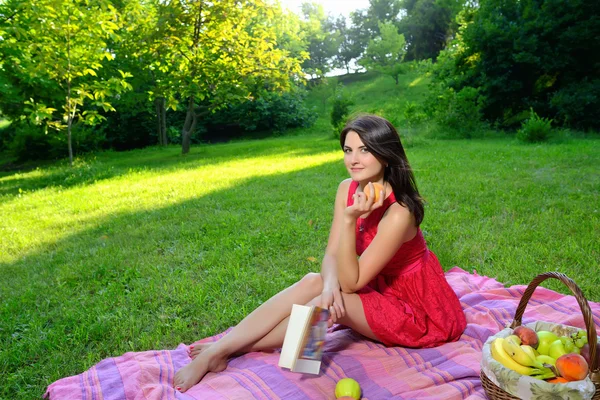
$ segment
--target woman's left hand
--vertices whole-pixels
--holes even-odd
[[[370,183],[364,188],[363,192],[356,192],[353,196],[353,204],[345,209],[345,216],[355,220],[364,215],[366,216],[376,209],[382,206],[385,198],[385,191],[382,190],[379,197],[379,201],[374,202],[375,197],[375,189],[372,183]],[[370,194],[368,198],[364,192],[368,190]]]

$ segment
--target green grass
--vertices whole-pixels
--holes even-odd
[[[295,130],[290,137],[193,147],[189,155],[181,156],[179,147],[155,148],[120,153],[104,152],[80,157],[72,169],[63,161],[26,171],[0,172],[0,399],[39,398],[48,384],[60,378],[80,373],[102,359],[129,351],[172,348],[221,331],[233,325],[269,297],[310,271],[317,271],[326,244],[336,186],[346,175],[337,141],[332,137],[327,115],[329,105],[313,93],[308,98],[310,106],[323,105],[318,122],[311,130]],[[511,138],[441,141],[421,138],[418,130],[401,130],[420,190],[427,201],[423,232],[446,270],[454,266],[496,278],[507,284],[526,284],[538,273],[557,270],[574,278],[590,301],[600,301],[598,266],[600,262],[600,139],[592,138],[573,139],[569,136],[543,145],[524,145]],[[347,89],[358,102],[353,111],[393,112],[405,98],[417,102],[425,92],[425,83],[407,75],[397,88],[389,77],[367,76],[366,80],[348,83]],[[567,293],[558,281],[543,285]]]
[[[129,351],[165,348],[217,333],[232,325],[274,293],[310,271],[316,271],[326,243],[336,185],[346,176],[335,140],[301,136],[193,148],[191,155],[182,158],[177,147],[148,149],[124,153],[105,152],[79,161],[74,169],[61,164],[49,169],[1,175],[0,286],[0,373],[3,379],[0,398],[38,398],[49,383],[64,376],[79,373],[102,359]],[[494,277],[508,284],[526,284],[538,273],[553,270],[564,272],[576,280],[590,300],[600,301],[598,266],[599,262],[600,212],[599,140],[582,140],[552,145],[523,145],[509,139],[493,141],[433,141],[407,149],[422,192],[428,202],[422,230],[446,269],[454,266]],[[566,292],[557,283],[550,287]]]

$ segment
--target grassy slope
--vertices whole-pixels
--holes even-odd
[[[147,149],[124,153],[106,152],[84,158],[72,169],[61,164],[41,170],[0,174],[0,374],[0,398],[38,398],[50,382],[80,372],[106,357],[154,348],[167,348],[227,329],[273,293],[310,271],[318,270],[331,219],[331,205],[337,183],[346,176],[336,141],[330,138],[326,115],[321,117],[315,129],[297,131],[294,137],[194,147],[191,154],[182,158],[177,147]],[[599,301],[600,177],[600,141],[589,139],[533,146],[520,144],[509,138],[480,141],[447,141],[419,140],[418,131],[412,131],[407,152],[428,205],[422,228],[430,245],[446,269],[455,265],[494,277],[508,284],[524,284],[541,271],[560,270],[575,279],[589,299]],[[378,107],[384,114],[400,108],[390,100],[417,99],[424,91],[424,85],[408,86],[409,77],[397,88],[389,77],[368,77],[347,87],[356,100],[355,111],[373,111]],[[548,286],[566,292],[558,283]],[[324,105],[313,97],[308,102]]]

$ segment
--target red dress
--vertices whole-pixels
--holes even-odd
[[[381,342],[387,345],[397,345],[416,348],[433,347],[459,338],[466,326],[466,320],[458,298],[446,280],[441,266],[435,254],[428,249],[420,228],[414,238],[404,243],[380,273],[366,286],[357,292],[362,302],[367,322],[373,332]],[[383,206],[375,210],[365,219],[358,219],[356,231],[356,252],[360,256],[370,243],[377,233],[377,227],[386,209],[396,201],[393,193],[384,200]],[[347,204],[352,205],[352,197],[358,186],[358,182],[352,181],[349,190]]]

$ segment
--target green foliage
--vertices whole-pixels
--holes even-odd
[[[60,158],[64,153],[65,139],[53,131],[46,133],[43,127],[24,121],[17,123],[13,123],[14,131],[14,136],[8,146],[8,151],[20,162],[30,160],[44,160]]]
[[[433,84],[432,91],[426,103],[427,114],[431,115],[444,131],[448,132],[452,137],[469,138],[476,136],[483,126],[482,117],[482,104],[484,100],[477,89],[466,87],[457,92],[451,88],[444,88]]]
[[[117,39],[120,27],[116,10],[109,2],[102,0],[91,0],[84,2],[72,0],[39,0],[35,2],[10,2],[3,4],[2,15],[12,15],[0,21],[0,32],[3,39],[0,48],[2,58],[6,61],[0,69],[0,82],[5,82],[10,99],[0,99],[1,110],[14,120],[28,118],[33,124],[43,124],[60,131],[69,130],[73,121],[93,126],[105,120],[102,113],[115,110],[111,103],[113,96],[130,89],[131,85],[125,80],[132,76],[127,72],[102,73],[103,65],[113,60],[114,56],[108,45],[108,38]],[[68,136],[69,155],[72,155],[70,130]]]
[[[284,34],[287,25],[279,23],[283,16],[280,6],[260,0],[246,0],[241,3],[236,0],[224,0],[216,2],[169,3],[166,35],[163,39],[165,52],[163,62],[169,67],[168,82],[165,91],[165,97],[172,100],[171,107],[187,110],[182,131],[182,153],[188,153],[190,140],[203,116],[232,104],[239,103],[268,91],[286,91],[295,83],[302,80],[300,63],[308,54],[302,53],[298,59],[290,56],[291,52],[278,43],[291,43]]]
[[[600,99],[597,78],[597,67],[600,63],[600,41],[596,40],[600,33],[600,25],[597,20],[600,10],[600,3],[595,0],[577,0],[566,2],[559,0],[484,0],[478,6],[467,7],[458,18],[462,24],[456,39],[449,48],[445,59],[436,70],[436,80],[458,92],[465,87],[479,88],[485,99],[482,110],[486,119],[510,127],[519,123],[521,118],[514,118],[532,108],[541,116],[552,118],[560,124],[581,128],[600,128]]]
[[[406,101],[403,112],[404,119],[409,127],[421,124],[421,123],[427,119],[427,115],[419,104],[415,102],[411,101]]]
[[[303,71],[313,77],[322,77],[334,67],[334,58],[338,53],[340,42],[344,40],[340,31],[336,27],[336,23],[332,17],[325,15],[322,5],[314,3],[307,2],[302,4],[302,9],[303,21],[301,21],[302,30],[307,44],[307,51],[309,56],[302,64]]]
[[[333,128],[333,133],[334,137],[339,138],[341,131],[346,123],[349,115],[349,111],[354,102],[348,95],[341,84],[336,88],[336,91],[333,97],[332,105],[331,118],[331,124]]]
[[[43,127],[26,121],[21,121],[14,124],[14,134],[8,146],[8,152],[20,162],[34,160],[51,160],[64,158],[64,149],[66,145],[66,138],[58,132],[51,130],[47,130]],[[100,129],[85,124],[81,122],[74,125],[72,131],[72,138],[74,146],[82,153],[100,150],[104,146],[106,139],[104,132]]]
[[[522,125],[517,134],[517,138],[521,141],[530,143],[543,142],[548,140],[552,132],[552,125],[551,127],[552,120],[539,117],[531,108],[530,112],[530,116]]]
[[[288,129],[296,127],[309,127],[313,125],[317,117],[316,113],[305,106],[304,101],[307,93],[299,88],[292,91],[283,93],[267,92],[263,96],[219,110],[214,114],[209,116],[203,121],[204,125],[214,125],[237,124],[246,132],[262,132],[269,131],[280,133]]]
[[[370,41],[364,57],[358,62],[368,70],[373,70],[393,77],[397,85],[399,81],[398,76],[405,73],[406,69],[402,62],[406,53],[406,43],[403,35],[398,33],[396,26],[392,22],[380,24],[380,36]]]
[[[553,121],[559,121],[564,125],[573,127],[579,129],[585,129],[591,127],[598,127],[598,121],[600,121],[600,79],[593,79],[590,77],[586,77],[579,82],[575,82],[556,91],[553,95],[550,101],[552,108],[556,110],[556,116]]]
[[[408,44],[406,60],[411,60],[436,59],[441,50],[445,48],[449,38],[453,36],[457,29],[456,17],[464,5],[464,0],[411,0],[403,3],[405,8],[406,15],[399,21],[399,31],[405,35]]]

